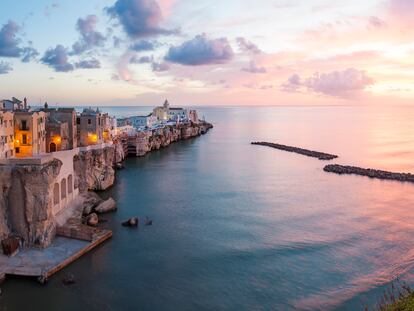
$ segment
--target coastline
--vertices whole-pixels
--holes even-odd
[[[115,139],[113,143],[91,148],[80,148],[75,152],[71,150],[52,154],[47,159],[35,162],[39,164],[14,165],[11,167],[5,163],[0,166],[1,170],[7,170],[9,176],[15,176],[14,170],[23,171],[18,176],[25,176],[24,190],[29,192],[38,181],[39,173],[45,179],[43,183],[37,184],[37,192],[44,193],[44,203],[53,201],[52,194],[53,179],[60,175],[62,169],[68,164],[66,160],[69,156],[75,175],[75,188],[79,193],[77,199],[69,206],[57,214],[53,213],[53,204],[48,203],[42,207],[46,216],[36,220],[26,218],[34,211],[36,204],[26,195],[20,205],[26,212],[17,216],[13,216],[21,231],[28,235],[27,242],[18,254],[11,257],[1,254],[0,259],[2,267],[0,271],[0,281],[4,281],[7,275],[15,275],[37,277],[39,282],[44,283],[50,277],[83,255],[112,237],[112,230],[100,229],[99,224],[91,225],[97,228],[89,227],[89,217],[93,214],[102,214],[116,210],[116,204],[113,200],[113,206],[101,208],[110,200],[102,200],[94,192],[99,191],[105,191],[112,187],[116,181],[116,169],[123,167],[122,163],[127,156],[134,156],[141,157],[150,152],[164,148],[175,142],[192,138],[205,134],[214,126],[204,121],[197,124],[191,123],[187,124],[169,125],[162,128],[138,133],[126,140]],[[7,216],[9,209],[3,209],[8,203],[4,200],[8,197],[4,193],[0,200],[0,212]],[[12,189],[12,182],[6,178],[1,180],[5,189]],[[11,232],[15,229],[3,224],[2,231]],[[125,148],[122,144],[127,142],[128,154],[124,153]],[[70,241],[83,241],[80,246],[78,242],[74,244]],[[41,244],[33,248],[39,241]],[[22,270],[22,265],[28,268]]]

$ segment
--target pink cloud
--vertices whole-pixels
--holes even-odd
[[[353,68],[349,68],[342,71],[334,71],[326,73],[314,73],[313,76],[303,80],[297,74],[290,77],[286,83],[282,85],[282,89],[286,91],[297,91],[302,87],[306,87],[309,90],[316,93],[332,96],[346,98],[354,97],[364,91],[369,86],[374,85],[374,80],[363,71]]]

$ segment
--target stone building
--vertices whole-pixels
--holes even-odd
[[[166,121],[169,119],[169,115],[170,107],[168,100],[165,100],[163,106],[160,106],[153,109],[153,114],[158,120],[162,121]]]
[[[15,141],[14,145],[15,153],[14,151],[16,157],[30,157],[41,154],[46,152],[46,113],[42,111],[31,111],[27,109],[17,110],[14,113],[14,133]]]
[[[198,114],[196,110],[190,110],[189,113],[189,120],[194,123],[199,123],[199,119]]]
[[[14,97],[13,96],[12,100],[4,99],[5,100],[0,100],[0,109],[12,111],[20,109],[24,109],[23,104],[23,102]]]
[[[108,142],[113,140],[115,137],[117,133],[117,119],[111,116],[107,113],[101,115],[103,127],[103,136],[104,142]]]
[[[44,111],[47,112],[49,118],[53,118],[53,119],[62,123],[67,123],[68,129],[68,144],[67,149],[73,149],[78,146],[77,131],[77,116],[75,108],[62,108],[52,109],[48,108],[46,102]]]
[[[69,141],[69,127],[67,122],[62,122],[57,120],[52,116],[48,116],[46,124],[46,151],[49,153],[53,152],[66,150],[71,149]]]
[[[14,116],[13,112],[7,111],[0,111],[0,159],[6,159],[14,156]]]
[[[103,136],[104,124],[104,119],[98,108],[96,110],[89,108],[83,110],[83,111],[77,118],[77,129],[80,146],[86,146],[100,144],[104,142]]]

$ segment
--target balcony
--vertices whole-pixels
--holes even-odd
[[[27,126],[20,125],[19,128],[20,131],[28,131],[31,129]]]

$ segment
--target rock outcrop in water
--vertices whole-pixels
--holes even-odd
[[[318,158],[320,160],[331,160],[339,157],[336,155],[320,152],[305,149],[301,148],[283,145],[274,143],[266,142],[253,142],[250,144],[254,145],[258,145],[265,146],[289,152],[291,152],[303,155],[310,157]]]
[[[210,123],[204,122],[199,123],[183,124],[166,126],[163,128],[151,131],[139,132],[134,136],[128,138],[128,154],[130,155],[143,156],[151,151],[166,147],[172,143],[180,140],[184,140],[204,134],[213,127]]]
[[[387,180],[391,180],[403,182],[414,182],[414,174],[406,173],[397,173],[379,170],[373,169],[368,169],[352,166],[347,166],[335,164],[331,164],[333,165],[328,165],[324,167],[324,171],[327,172],[335,173],[340,175],[345,174],[351,174],[369,177],[372,178]]]

